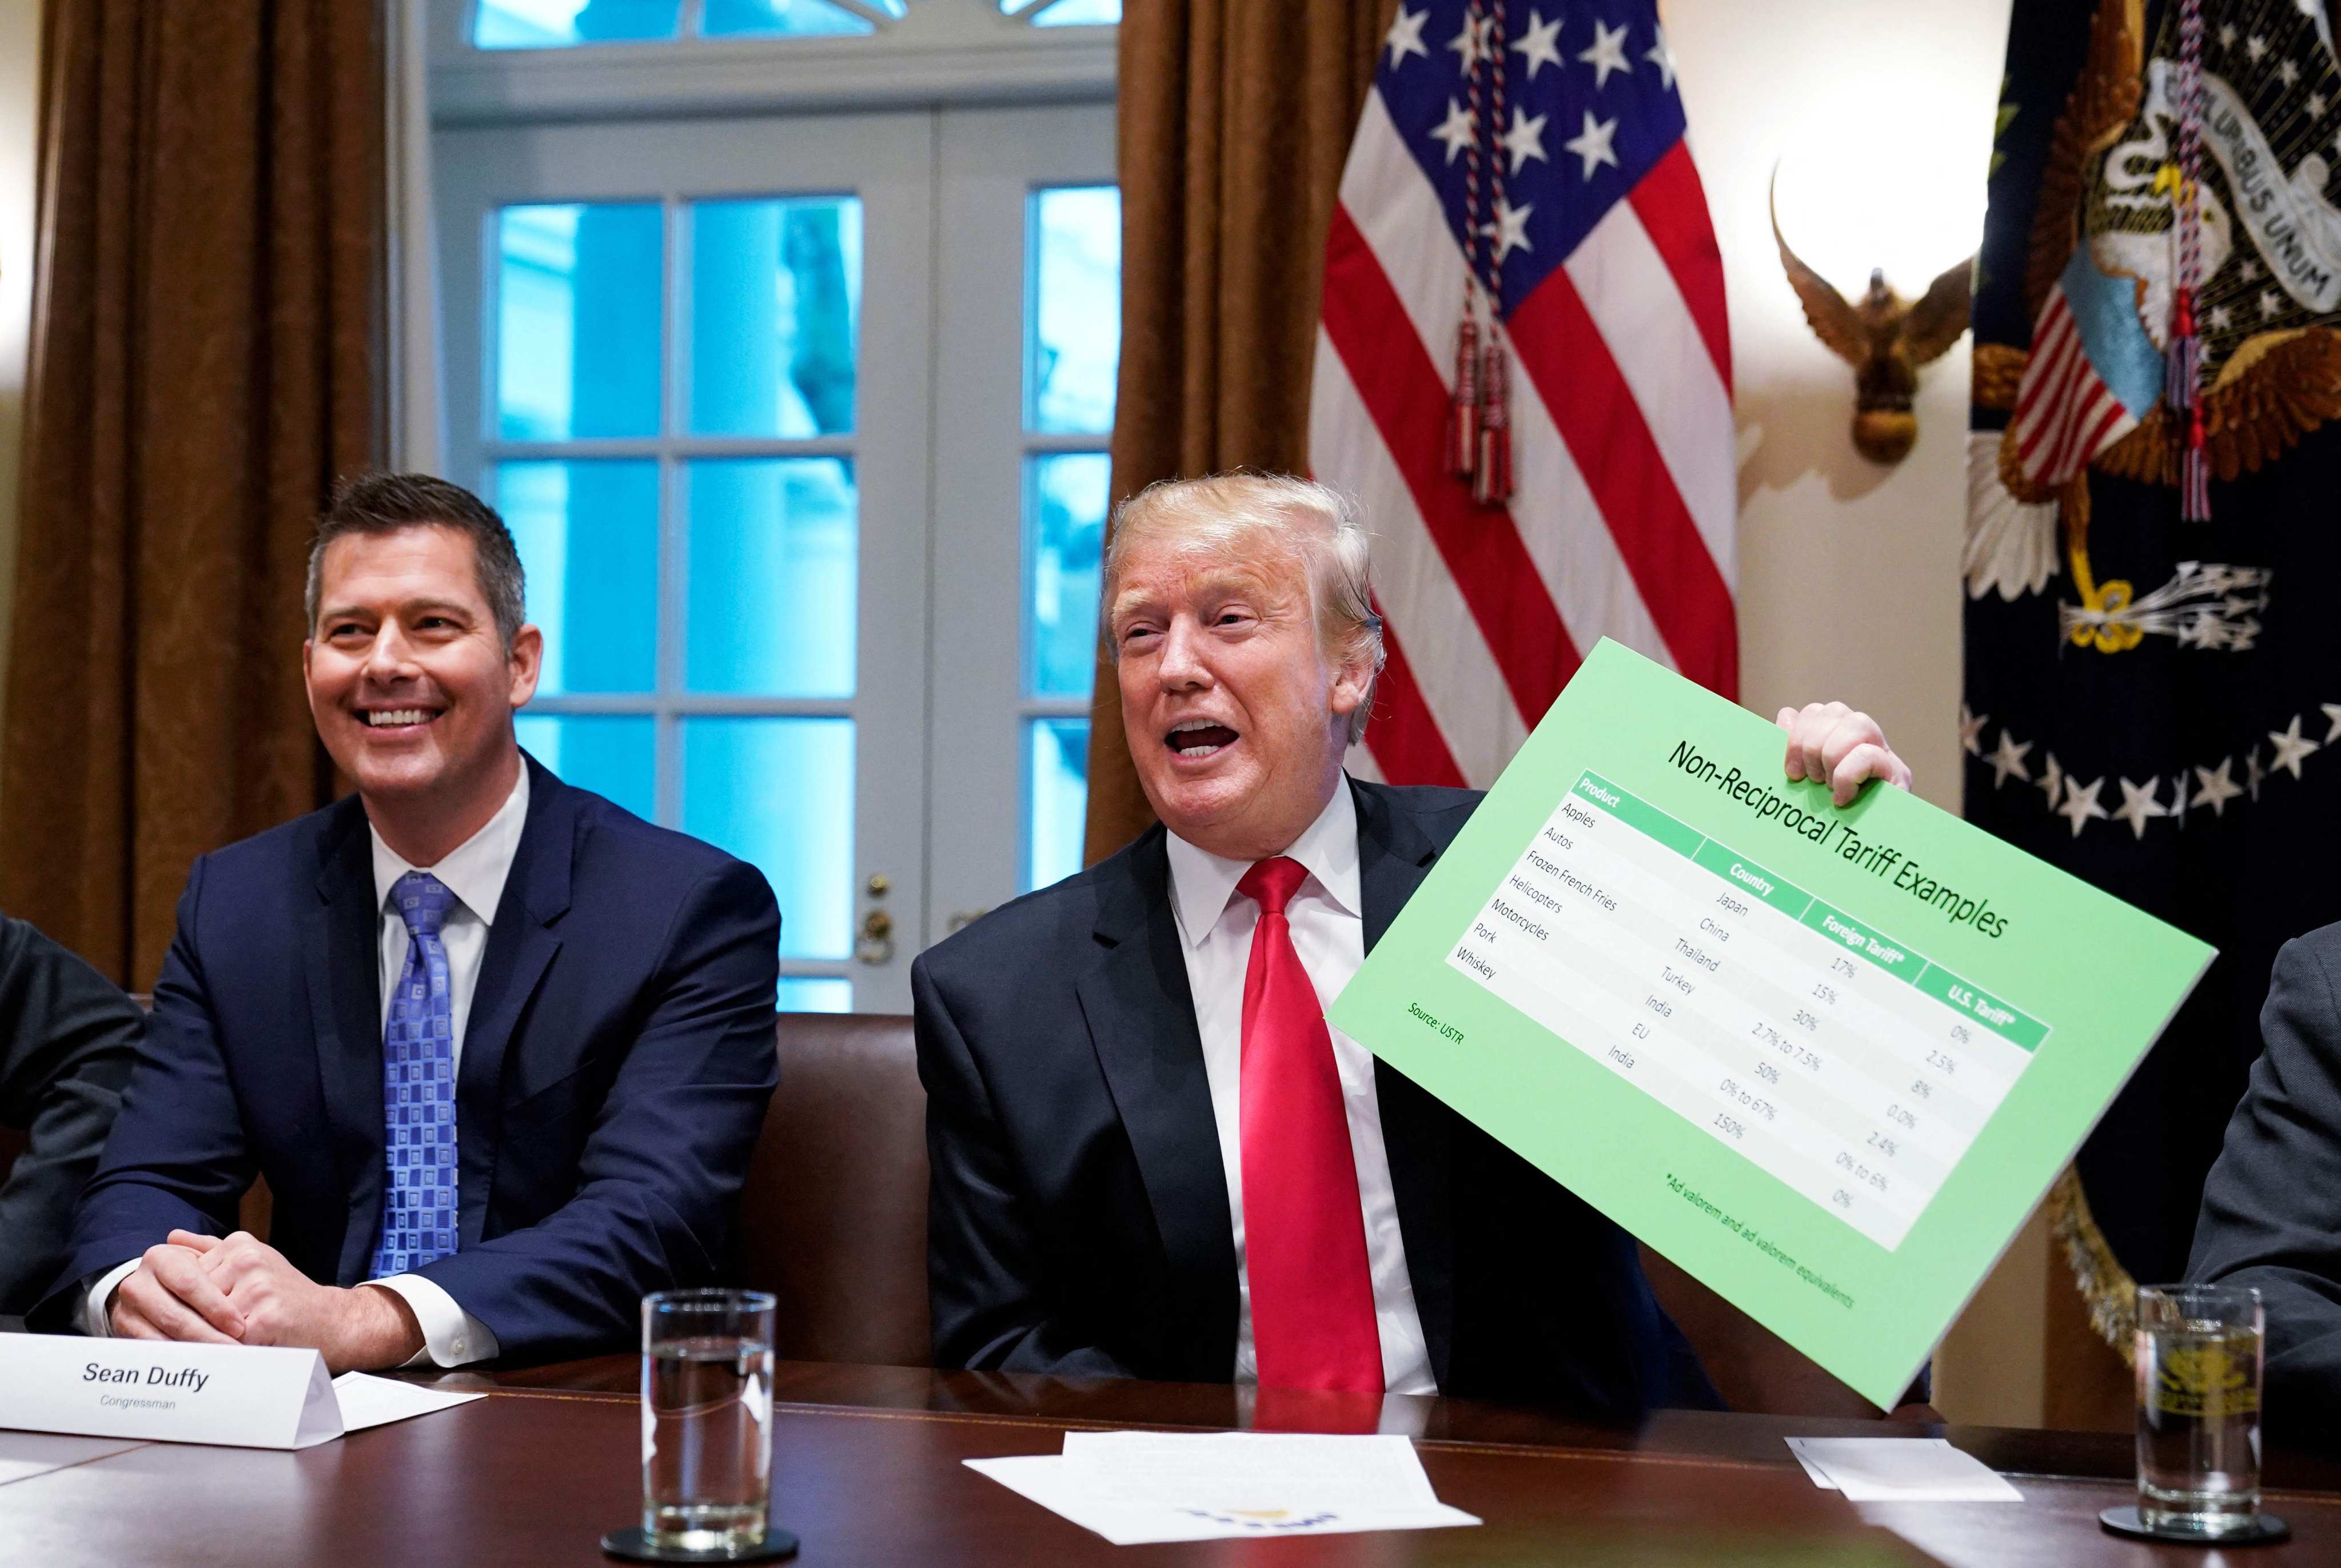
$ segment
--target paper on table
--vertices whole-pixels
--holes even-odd
[[[407,1383],[351,1372],[335,1378],[333,1384],[341,1411],[344,1434],[448,1408],[483,1397],[480,1394],[439,1392]]]
[[[1786,1442],[1809,1474],[1817,1465],[1850,1501],[2021,1501],[2021,1494],[1996,1472],[1942,1439],[1898,1438],[1789,1438]]]
[[[1405,1437],[1240,1434],[1172,1434],[1123,1433],[1066,1434],[1062,1454],[966,1461],[968,1466],[1116,1544],[1236,1537],[1443,1527],[1479,1523],[1478,1518],[1438,1503],[1410,1442]]]

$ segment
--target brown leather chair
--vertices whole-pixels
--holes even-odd
[[[767,1116],[742,1200],[742,1271],[746,1283],[777,1296],[776,1351],[783,1359],[926,1366],[931,1359],[926,1284],[927,1158],[924,1139],[924,1095],[916,1072],[911,1018],[903,1016],[782,1014],[776,1026],[781,1084]]]

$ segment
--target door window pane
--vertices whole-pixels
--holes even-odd
[[[659,503],[657,464],[650,461],[504,461],[494,470],[495,498],[518,549],[525,574],[528,617],[544,634],[544,655],[539,694],[649,691],[655,686]]]
[[[473,28],[473,44],[483,49],[561,47],[585,42],[643,40],[675,37],[682,0],[479,0]]]
[[[686,681],[692,691],[791,698],[845,698],[855,692],[859,504],[852,463],[843,459],[697,460],[685,465],[690,555]]]
[[[1101,560],[1110,481],[1110,460],[1103,452],[1039,456],[1029,461],[1025,486],[1029,515],[1025,558],[1027,620],[1025,684],[1027,696],[1087,698],[1091,694],[1098,645],[1097,620]]]
[[[520,744],[564,782],[602,795],[644,819],[653,819],[655,811],[654,720],[646,716],[553,716],[523,711],[514,720]]]
[[[1034,18],[1035,25],[1047,26],[1085,25],[1117,24],[1121,19],[1122,0],[1060,0]]]
[[[1027,800],[1025,891],[1046,886],[1081,870],[1085,827],[1089,720],[1081,718],[1033,719],[1027,722]]]
[[[707,0],[702,29],[706,35],[747,36],[865,35],[874,31],[872,23],[824,0]]]
[[[854,196],[705,203],[692,204],[691,428],[698,434],[798,438],[850,433],[855,423],[856,348],[862,256],[862,209]]]
[[[1112,427],[1120,334],[1121,214],[1117,186],[1047,189],[1033,194],[1031,223],[1035,266],[1028,348],[1029,426],[1041,432],[1108,433]]]
[[[659,431],[661,321],[662,306],[662,214],[658,205],[556,203],[507,206],[498,213],[497,430],[505,441],[556,441],[593,437],[655,435]]]
[[[844,1014],[852,1011],[852,982],[842,978],[802,977],[782,977],[778,985],[778,1010],[782,1012]]]
[[[683,720],[683,831],[722,848],[762,869],[777,896],[783,918],[781,954],[785,958],[844,959],[852,953],[852,847],[854,840],[854,723],[847,719],[749,718],[693,718]]]

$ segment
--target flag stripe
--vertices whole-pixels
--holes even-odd
[[[1402,643],[1394,631],[1386,624],[1384,630],[1385,665],[1375,689],[1373,715],[1364,742],[1383,778],[1390,783],[1464,787],[1467,780],[1452,758],[1414,679]]]
[[[1666,265],[1707,346],[1719,381],[1727,390],[1732,383],[1732,364],[1722,263],[1718,241],[1708,222],[1703,188],[1687,144],[1679,143],[1645,176],[1628,198]]]
[[[1736,697],[1738,667],[1736,623],[1729,590],[1666,471],[1664,463],[1617,364],[1565,270],[1557,271],[1516,311],[1510,324],[1519,362],[1552,412],[1561,437],[1583,472],[1638,588],[1682,672],[1726,696]]]
[[[1490,783],[1528,732],[1485,635],[1443,561],[1399,469],[1360,400],[1339,353],[1320,330],[1311,407],[1310,452],[1320,469],[1349,476],[1376,532],[1373,552],[1377,600],[1390,629],[1411,642],[1410,679],[1438,726],[1444,749],[1466,781]]]
[[[1708,554],[1727,582],[1732,575],[1737,500],[1734,428],[1729,395],[1717,376],[1699,332],[1670,273],[1629,202],[1616,203],[1566,263],[1565,270],[1603,342],[1632,346],[1613,360]]]
[[[1502,509],[1480,510],[1445,470],[1443,447],[1449,411],[1446,386],[1418,338],[1389,330],[1389,323],[1405,321],[1403,307],[1344,208],[1337,207],[1332,218],[1323,310],[1323,326],[1391,456],[1441,557],[1494,650],[1507,685],[1523,712],[1539,713],[1580,660],[1515,529]]]

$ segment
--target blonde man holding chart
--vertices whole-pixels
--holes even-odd
[[[1101,611],[1131,756],[1161,825],[1097,867],[996,911],[924,955],[912,968],[920,1067],[930,1096],[930,1281],[936,1361],[944,1365],[1367,1392],[1434,1393],[1539,1403],[1624,1420],[1657,1405],[1718,1403],[1694,1355],[1651,1296],[1629,1235],[1325,1023],[1321,1015],[1478,804],[1470,790],[1389,787],[1346,777],[1343,755],[1363,732],[1382,656],[1363,525],[1332,491],[1294,478],[1230,475],[1156,485],[1123,506],[1105,561]],[[1836,703],[1782,712],[1788,779],[1828,779],[1841,804],[1872,778],[1907,786],[1910,772],[1867,716]]]

